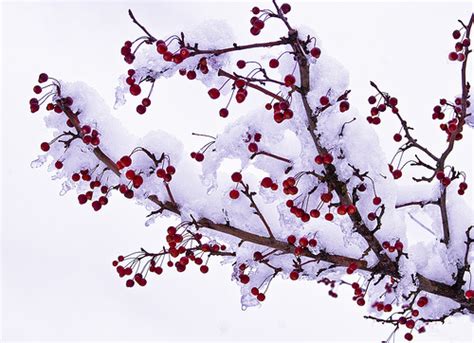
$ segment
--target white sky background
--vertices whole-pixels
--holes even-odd
[[[214,262],[208,275],[202,275],[194,267],[182,274],[169,270],[159,278],[151,277],[146,288],[127,289],[112,267],[111,262],[118,254],[131,252],[142,246],[151,250],[160,248],[166,223],[144,227],[146,211],[119,197],[113,197],[109,205],[95,214],[90,207],[79,207],[74,193],[59,197],[60,184],[51,181],[45,169],[31,169],[29,165],[39,152],[39,143],[52,136],[44,126],[40,113],[30,115],[27,105],[39,72],[43,72],[68,81],[82,80],[94,87],[112,106],[117,77],[128,69],[120,54],[122,42],[139,36],[142,32],[128,19],[127,8],[132,8],[136,16],[155,35],[177,33],[210,17],[225,20],[234,28],[239,45],[283,36],[280,23],[269,22],[262,35],[255,38],[248,33],[251,7],[256,4],[263,7],[270,2],[184,2],[129,3],[99,2],[78,3],[12,2],[3,4],[2,22],[2,161],[2,316],[1,337],[5,340],[142,340],[298,340],[379,342],[387,337],[391,329],[363,319],[365,312],[351,301],[351,295],[341,289],[338,300],[327,296],[327,287],[309,282],[274,281],[262,307],[240,311],[240,288],[230,281],[231,268]],[[433,107],[441,97],[452,97],[460,92],[459,64],[447,62],[447,54],[453,48],[452,29],[458,28],[457,19],[467,19],[472,10],[471,3],[323,3],[293,2],[289,18],[296,27],[303,24],[314,29],[323,43],[323,52],[333,55],[349,70],[351,77],[351,105],[368,114],[367,97],[373,93],[367,82],[374,80],[383,89],[398,97],[401,111],[416,129],[416,136],[440,149],[444,137],[430,119]],[[178,77],[156,83],[152,106],[144,117],[132,111],[138,100],[132,98],[129,105],[114,114],[139,136],[154,127],[173,133],[182,139],[188,151],[199,148],[201,141],[188,135],[191,131],[215,134],[238,112],[243,112],[258,96],[250,94],[246,104],[225,120],[216,116],[221,102],[211,102],[203,85],[196,82],[188,82]],[[427,333],[417,336],[418,341],[469,342],[473,339],[472,324],[465,318],[459,318],[429,328]],[[472,130],[467,130],[465,140],[458,146],[452,162],[472,176]],[[386,120],[377,130],[389,158],[395,150],[391,137],[398,128],[393,121]],[[473,202],[473,181],[465,197]]]

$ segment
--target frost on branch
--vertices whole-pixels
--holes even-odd
[[[350,103],[347,71],[324,51],[315,36],[306,29],[295,30],[286,18],[292,6],[275,4],[275,9],[252,8],[251,34],[257,36],[268,25],[284,24],[289,34],[273,41],[236,44],[224,23],[211,23],[193,31],[155,37],[130,13],[130,18],[145,34],[134,41],[126,41],[121,50],[125,62],[131,65],[116,90],[118,106],[128,98],[137,103],[136,112],[141,115],[151,115],[154,83],[175,76],[204,84],[203,95],[216,104],[216,120],[229,120],[228,126],[221,133],[193,133],[197,146],[195,151],[185,152],[177,139],[164,132],[153,132],[143,138],[133,137],[114,119],[97,93],[83,83],[69,83],[41,74],[33,91],[41,97],[30,99],[30,112],[35,113],[43,106],[50,113],[45,116],[46,125],[53,130],[53,139],[40,145],[44,153],[31,164],[34,168],[48,161],[54,178],[63,180],[63,194],[74,187],[77,191],[77,202],[98,212],[116,194],[141,204],[150,212],[146,225],[154,224],[162,216],[174,216],[176,224],[167,228],[166,244],[154,253],[147,247],[114,260],[113,265],[128,287],[145,286],[153,273],[159,275],[170,268],[183,272],[195,264],[205,275],[209,258],[220,258],[233,266],[232,279],[241,286],[243,307],[258,305],[267,299],[272,279],[312,280],[326,288],[330,296],[337,298],[339,287],[351,287],[355,304],[368,308],[367,318],[395,325],[389,341],[400,329],[406,340],[412,340],[414,333],[423,333],[428,325],[458,314],[473,315],[474,305],[470,271],[473,236],[472,210],[462,198],[468,187],[466,174],[451,164],[450,154],[464,137],[463,128],[471,121],[470,86],[466,79],[472,21],[453,32],[456,50],[447,56],[461,68],[461,94],[451,99],[441,99],[427,119],[439,122],[446,148],[436,153],[424,142],[420,142],[406,120],[398,99],[371,81],[375,93],[367,99],[372,106],[369,116],[359,114]],[[393,138],[401,146],[388,162],[371,125],[380,125],[386,115],[394,117],[401,123]],[[261,95],[254,111],[235,119],[232,110],[245,101],[250,92]],[[423,242],[409,244],[411,234],[405,223],[410,217],[431,237]],[[419,222],[418,214],[432,218],[430,225]],[[230,173],[227,165],[229,160],[240,167]],[[410,178],[410,170],[421,171],[422,176]],[[251,51],[252,61],[239,55]]]

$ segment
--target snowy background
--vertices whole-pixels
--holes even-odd
[[[113,104],[117,77],[127,69],[119,53],[123,41],[139,36],[142,32],[128,19],[127,8],[132,8],[139,19],[154,34],[178,32],[208,19],[223,19],[233,28],[239,43],[262,41],[284,35],[280,23],[271,23],[257,39],[248,34],[250,9],[254,4],[264,8],[268,3],[222,2],[167,3],[163,2],[122,4],[118,3],[13,2],[2,5],[1,87],[2,163],[2,305],[1,337],[5,340],[139,340],[248,340],[291,341],[298,340],[378,342],[387,337],[391,329],[362,319],[364,311],[351,302],[349,292],[341,290],[338,300],[328,297],[326,288],[316,283],[275,280],[265,303],[258,309],[240,310],[240,288],[230,282],[230,266],[220,266],[215,262],[206,276],[193,269],[181,274],[170,272],[158,279],[151,278],[148,286],[140,289],[126,289],[110,264],[118,254],[133,251],[139,247],[159,248],[166,223],[144,228],[146,210],[117,197],[99,213],[93,213],[89,207],[79,207],[73,194],[59,197],[60,184],[51,182],[45,169],[31,169],[29,165],[39,152],[38,143],[51,137],[38,115],[30,115],[28,102],[39,71],[70,81],[81,80],[96,88],[109,104]],[[452,48],[451,30],[458,28],[457,19],[466,19],[472,10],[470,3],[326,3],[292,2],[291,22],[297,27],[302,24],[313,28],[322,41],[324,50],[336,58],[351,72],[351,105],[368,113],[367,96],[373,93],[367,81],[373,80],[399,98],[401,110],[407,117],[422,141],[429,142],[440,135],[430,120],[431,110],[439,98],[452,96],[459,93],[459,64],[447,62],[447,54]],[[135,99],[114,114],[136,135],[145,135],[151,127],[170,132],[182,140],[187,151],[195,150],[202,142],[190,137],[190,132],[219,133],[227,122],[216,115],[220,106],[209,99],[203,86],[177,77],[156,83],[151,110],[143,117],[134,112]],[[473,339],[472,324],[465,318],[456,318],[443,325],[431,326],[426,333],[416,338],[420,341],[469,342]],[[453,158],[459,168],[472,175],[472,133],[468,133]],[[377,128],[388,157],[396,150],[391,138],[397,129],[387,124]],[[465,196],[472,201],[473,193],[470,188]]]

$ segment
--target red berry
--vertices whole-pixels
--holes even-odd
[[[334,215],[332,213],[328,213],[325,215],[325,219],[328,221],[332,221],[334,219]]]
[[[458,58],[458,54],[455,52],[450,52],[448,56],[449,60],[454,61],[456,61]]]
[[[441,181],[441,182],[443,185],[443,186],[447,187],[451,183],[451,179],[448,177],[444,177]]]
[[[136,175],[133,179],[133,185],[135,188],[139,188],[143,183],[143,179],[142,176],[138,175]]]
[[[323,163],[326,164],[331,164],[333,161],[333,156],[330,154],[325,154],[323,157]]]
[[[195,154],[195,160],[199,162],[202,162],[204,159],[204,154],[198,152],[198,153]]]
[[[397,169],[398,170],[394,170],[392,173],[392,174],[394,178],[395,179],[399,179],[402,175],[402,171]]]
[[[142,101],[142,105],[146,107],[149,107],[151,104],[151,100],[148,98],[143,98]]]
[[[407,341],[411,341],[413,339],[413,335],[410,333],[406,333],[404,336],[404,337]]]
[[[297,280],[299,277],[299,273],[296,271],[292,271],[289,276],[290,276],[290,279],[293,280]]]
[[[257,28],[253,26],[250,30],[250,33],[255,36],[259,35],[260,34],[260,30]]]
[[[393,106],[397,106],[398,102],[398,99],[395,97],[391,97],[389,100],[389,102],[390,106],[395,107]]]
[[[61,169],[63,167],[63,163],[62,162],[58,160],[58,161],[55,162],[55,168],[57,169]]]
[[[401,251],[402,251],[404,246],[402,242],[398,241],[397,241],[394,246],[396,250]]]
[[[46,142],[42,142],[40,146],[41,150],[45,152],[49,151],[50,149],[50,144]]]
[[[344,205],[340,205],[337,209],[337,213],[340,215],[345,215],[347,212],[346,206]]]
[[[321,195],[321,199],[322,201],[327,203],[331,201],[333,197],[332,193],[324,193]]]
[[[257,296],[257,300],[261,301],[260,302],[264,301],[266,297],[265,298],[265,294],[261,293],[260,292]]]
[[[100,210],[102,206],[100,202],[98,201],[93,201],[92,204],[92,206],[95,211],[99,211]]]
[[[238,190],[234,189],[230,191],[229,194],[230,198],[235,200],[235,199],[239,198],[240,193],[239,192]]]
[[[141,104],[137,106],[136,109],[137,113],[141,115],[145,113],[146,111],[146,107],[143,105]]]
[[[261,183],[262,187],[267,188],[268,188],[272,187],[273,183],[272,179],[270,177],[266,177],[262,179]]]
[[[234,172],[231,176],[232,181],[235,182],[241,182],[242,178],[242,177],[241,173],[237,172]]]
[[[134,84],[130,86],[130,93],[135,96],[139,95],[141,93],[141,89],[139,85],[138,84]]]
[[[181,48],[179,54],[179,56],[183,59],[187,59],[185,58],[189,57],[190,53],[188,49],[186,48]]]
[[[341,113],[342,113],[349,110],[350,106],[349,102],[347,101],[342,101],[341,103],[340,101],[339,108]]]
[[[376,205],[380,205],[382,200],[380,197],[377,196],[373,198],[373,204]]]
[[[252,8],[251,12],[255,15],[259,14],[260,13],[260,9],[259,8],[255,6],[255,7]]]
[[[195,71],[193,70],[189,70],[191,71],[188,71],[186,75],[189,80],[194,80],[196,77],[197,76]]]
[[[347,212],[347,214],[352,215],[356,213],[356,208],[353,204],[349,204],[351,205],[348,205],[346,210]]]
[[[219,115],[224,118],[228,116],[229,112],[226,108],[223,108],[219,110]]]
[[[263,21],[259,19],[258,19],[254,21],[253,25],[256,29],[261,30],[263,29],[265,25],[264,21]]]
[[[321,50],[319,48],[315,47],[310,50],[310,52],[311,56],[315,58],[319,58],[321,54]]]
[[[370,96],[368,99],[369,104],[375,104],[376,102],[376,97],[374,96]]]
[[[287,14],[289,11],[290,13],[291,7],[288,3],[283,3],[285,4],[282,4],[280,8],[283,14]]]
[[[124,167],[129,167],[132,163],[132,159],[128,156],[127,155],[123,156],[120,160],[120,161]]]
[[[243,274],[242,273],[239,277],[241,283],[246,284],[250,281],[250,277],[247,275]]]
[[[258,146],[257,144],[252,142],[252,144],[251,142],[248,146],[248,150],[253,153],[256,153],[258,150]]]
[[[219,98],[220,94],[220,91],[217,89],[215,88],[213,88],[209,90],[208,93],[211,99],[215,99]]]
[[[428,298],[424,296],[418,299],[417,304],[419,307],[423,307],[427,305],[428,303]]]
[[[279,61],[276,59],[271,59],[269,62],[270,69],[271,68],[277,68],[279,65]]]
[[[78,201],[80,205],[81,203],[81,205],[86,203],[87,201],[88,200],[86,195],[84,194],[79,194],[78,197]]]
[[[406,324],[407,328],[412,329],[414,328],[415,324],[415,322],[411,319],[409,320],[407,320]]]
[[[400,142],[402,139],[402,138],[401,134],[397,133],[393,136],[393,138],[396,142]]]
[[[323,106],[325,106],[329,104],[329,98],[326,96],[322,96],[320,99],[320,104]]]
[[[459,39],[461,36],[461,34],[459,30],[454,30],[456,31],[453,31],[452,35],[454,39]]]
[[[44,82],[48,81],[49,77],[46,73],[41,73],[38,78],[38,82],[40,83],[44,83]]]
[[[238,68],[241,69],[245,68],[246,64],[247,63],[243,60],[238,60],[237,63],[236,62]]]
[[[288,243],[293,245],[296,241],[296,237],[293,235],[291,235],[287,237],[287,241]]]
[[[284,77],[284,82],[285,86],[290,87],[294,85],[296,81],[296,79],[293,75],[289,74]]]

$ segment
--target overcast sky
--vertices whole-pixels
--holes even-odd
[[[178,32],[209,18],[224,19],[234,29],[239,43],[258,41],[284,34],[280,29],[268,28],[258,40],[248,34],[249,9],[256,4],[265,8],[262,2],[136,2],[124,3],[103,1],[75,3],[65,2],[9,2],[2,5],[1,85],[2,165],[2,335],[4,340],[219,340],[291,341],[298,340],[379,342],[388,336],[391,329],[362,319],[364,312],[350,300],[350,294],[342,290],[339,299],[328,298],[326,287],[313,283],[275,280],[263,307],[244,311],[240,310],[240,289],[230,281],[231,267],[214,264],[206,276],[192,270],[182,274],[169,272],[159,279],[152,279],[145,288],[126,289],[110,265],[118,254],[131,252],[140,247],[159,248],[166,222],[145,229],[146,210],[116,197],[104,210],[93,214],[89,207],[78,207],[74,193],[59,197],[60,184],[50,180],[45,168],[31,169],[29,165],[38,153],[39,143],[51,136],[39,115],[28,114],[28,104],[38,73],[45,72],[68,81],[82,80],[95,87],[112,106],[117,77],[127,69],[119,53],[123,41],[140,36],[141,32],[130,21],[127,15],[128,7],[157,37],[162,32]],[[458,28],[457,19],[468,19],[472,10],[470,2],[390,3],[294,2],[289,17],[294,24],[312,27],[323,42],[325,51],[338,59],[349,70],[351,77],[351,104],[363,112],[369,109],[366,99],[371,93],[368,82],[373,79],[400,99],[402,112],[407,113],[421,140],[440,146],[432,137],[440,137],[429,119],[432,108],[441,97],[452,97],[460,92],[459,64],[448,63],[447,56],[453,45],[452,30]],[[193,131],[214,133],[220,131],[226,122],[215,120],[218,106],[209,102],[203,86],[184,84],[182,80],[164,80],[156,85],[152,110],[147,116],[138,116],[129,105],[115,113],[135,134],[143,135],[153,126],[183,138],[186,150],[196,148],[196,143],[188,134]],[[472,324],[465,318],[457,318],[428,329],[427,333],[418,337],[419,341],[472,342]],[[472,132],[467,132],[465,140],[454,155],[455,164],[472,175]],[[395,146],[390,139],[395,130],[392,126],[377,129],[390,157]],[[190,103],[199,108],[217,107],[211,113],[189,112]],[[472,189],[465,196],[473,200]]]

